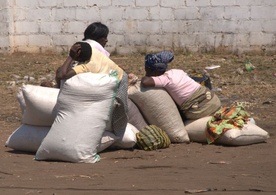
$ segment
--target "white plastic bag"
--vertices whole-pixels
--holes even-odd
[[[58,97],[57,106],[57,116],[49,132],[42,142],[36,154],[35,159],[38,160],[53,160],[75,162],[95,163],[101,160],[96,150],[99,146],[107,124],[110,119],[110,114],[112,111],[113,102],[115,98],[118,85],[118,81],[116,77],[105,74],[81,73],[67,80],[62,88]]]
[[[23,111],[22,122],[22,123],[31,125],[44,126],[51,126],[56,116],[57,111],[56,113],[55,107],[57,100],[59,89],[39,86],[33,85],[24,85],[21,90],[23,94],[24,100],[21,98],[20,100],[20,92],[18,94],[18,100],[21,106],[21,110],[22,108],[23,110],[25,105],[25,110]]]
[[[101,141],[98,148],[97,147],[97,152],[99,153],[107,149],[114,143],[119,139],[119,137],[115,135],[115,134],[111,132],[106,130],[105,132],[104,130],[104,133],[101,139]]]
[[[123,134],[113,143],[115,144],[112,144],[111,148],[116,149],[129,149],[133,148],[136,144],[137,142],[136,133],[140,132],[139,131],[136,127],[129,123],[128,122],[125,130]]]
[[[20,151],[29,152],[37,152],[38,149],[44,138],[45,138],[51,127],[36,126],[24,124],[22,124],[10,135],[6,141],[5,146],[12,149]],[[108,131],[104,131],[99,147],[97,149],[98,153],[103,151],[111,146],[115,141],[119,139],[114,133]]]
[[[5,146],[11,148],[15,150],[29,152],[36,152],[40,145],[43,139],[45,138],[51,127],[36,126],[24,124],[22,124],[9,136],[5,144]]]

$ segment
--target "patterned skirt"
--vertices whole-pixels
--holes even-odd
[[[113,113],[112,114],[112,130],[114,131],[115,135],[122,135],[123,131],[124,132],[127,125],[128,119],[128,76],[124,71],[124,74],[122,79],[120,82],[115,100]]]
[[[186,101],[180,106],[180,110],[186,119],[193,119],[193,120],[201,118],[206,116],[210,116],[215,113],[215,112],[221,108],[221,102],[217,95],[212,91],[206,87],[205,86],[201,86],[197,91],[195,91],[193,95]]]

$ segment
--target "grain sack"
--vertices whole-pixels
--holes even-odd
[[[136,137],[136,133],[140,132],[139,131],[136,127],[129,123],[128,122],[125,130],[124,133],[119,136],[119,137],[111,147],[113,149],[129,149],[133,148],[136,144],[137,140]]]
[[[23,90],[22,87],[20,87],[17,92],[16,97],[20,107],[21,112],[23,115],[26,108],[26,105],[23,94]]]
[[[139,130],[140,130],[146,126],[148,125],[143,116],[138,108],[133,102],[132,100],[128,98],[128,123],[132,124],[134,126]]]
[[[155,125],[157,126],[166,132],[172,142],[189,142],[189,138],[187,133],[183,122],[179,112],[174,102],[168,93],[164,89],[160,88],[144,88],[140,87],[140,82],[135,86],[131,86],[128,91],[129,97],[137,106],[141,112],[147,122],[151,125]]]
[[[253,144],[257,143],[264,142],[269,138],[269,135],[266,131],[259,127],[255,124],[251,122],[248,122],[248,123],[244,125],[242,129],[232,129],[228,130],[217,139],[214,143],[217,144],[226,145],[239,146]],[[211,116],[207,117],[205,117],[200,119],[194,120],[190,120],[184,121],[186,129],[189,135],[191,141],[202,143],[207,143],[206,131],[207,127],[207,123]]]
[[[43,139],[45,138],[51,127],[36,126],[30,125],[22,124],[9,136],[4,146],[15,150],[27,152],[36,152],[41,144]],[[98,153],[103,151],[113,144],[119,137],[115,136],[112,132],[106,131],[105,131],[102,138],[99,146],[97,149]]]
[[[56,114],[55,106],[56,104],[59,91],[59,89],[32,85],[24,85],[21,90],[23,94],[24,100],[22,100],[22,97],[20,100],[22,109],[24,109],[24,104],[25,105],[25,110],[24,110],[22,118],[22,123],[31,125],[42,126],[51,126],[55,118]],[[20,93],[20,92],[19,92],[18,97],[19,99]],[[22,102],[24,101],[26,103],[25,104]]]
[[[193,120],[186,120],[184,121],[185,127],[190,139],[190,141],[195,142],[203,143],[207,143],[206,136],[205,131],[206,133],[207,124],[208,120],[212,117],[211,116],[207,116],[199,119]]]
[[[234,129],[228,130],[214,142],[216,143],[224,145],[240,146],[254,144],[264,142],[269,138],[269,133],[264,130],[253,123],[249,122],[246,124],[245,124],[241,130],[237,129]]]
[[[5,146],[11,148],[15,150],[27,152],[36,152],[40,145],[43,139],[45,138],[51,127],[36,126],[24,124],[22,124],[9,136],[5,144]]]
[[[101,141],[99,147],[97,148],[97,152],[99,153],[107,149],[119,139],[120,138],[113,133],[109,131],[104,131],[104,133],[101,139]]]
[[[118,81],[115,76],[111,76],[107,74],[82,73],[71,78],[66,81],[60,91],[57,102],[57,116],[49,132],[42,142],[36,153],[35,160],[53,160],[74,162],[97,163],[100,159],[97,151],[107,124],[110,119],[110,115],[118,86]]]

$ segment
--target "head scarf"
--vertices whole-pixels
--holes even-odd
[[[166,71],[168,64],[169,63],[173,60],[174,56],[175,55],[171,52],[165,51],[154,54],[147,54],[145,58],[145,67],[148,68],[153,71],[159,71],[161,72]]]

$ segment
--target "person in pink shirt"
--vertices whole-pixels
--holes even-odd
[[[175,102],[178,107],[180,111],[182,116],[186,119],[198,119],[207,116],[211,115],[221,108],[221,102],[217,95],[212,91],[206,87],[201,85],[188,76],[188,74],[182,70],[176,69],[167,70],[168,63],[170,63],[174,58],[174,54],[171,52],[164,51],[156,54],[149,54],[145,56],[145,67],[146,75],[141,80],[141,85],[144,87],[163,87],[170,95]]]

